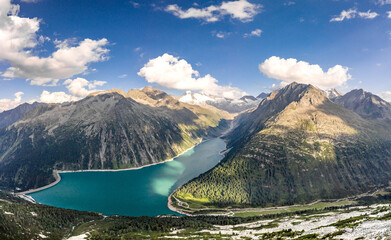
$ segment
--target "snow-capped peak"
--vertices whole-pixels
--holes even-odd
[[[334,99],[339,97],[343,95],[341,92],[334,88],[329,89],[325,90],[325,92],[328,98],[330,99]]]
[[[179,98],[179,101],[186,103],[193,104],[201,104],[206,102],[207,101],[214,101],[214,99],[206,95],[199,93],[193,93],[190,91],[186,91],[186,93]]]

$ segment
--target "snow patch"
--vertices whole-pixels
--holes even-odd
[[[84,234],[83,234],[76,236],[71,237],[66,240],[83,240],[87,238],[88,237],[86,233]]]

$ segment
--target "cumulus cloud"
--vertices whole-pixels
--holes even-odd
[[[366,19],[372,19],[378,16],[378,13],[374,12],[371,12],[371,10],[369,10],[366,12],[358,12],[357,9],[350,9],[348,10],[343,10],[340,14],[340,15],[335,17],[330,20],[330,22],[340,22],[345,20],[346,19],[352,19],[358,17]]]
[[[24,93],[22,92],[18,92],[14,94],[15,98],[13,99],[0,99],[0,112],[2,112],[7,110],[12,109],[16,107],[21,104],[22,96]]]
[[[64,82],[69,92],[74,96],[80,98],[85,97],[89,94],[93,92],[97,92],[96,87],[101,86],[102,86],[108,82],[102,81],[94,81],[90,82],[87,80],[83,78],[77,78],[75,79],[69,79],[65,81]]]
[[[224,16],[228,15],[232,18],[243,22],[247,22],[252,21],[254,17],[260,12],[262,5],[256,4],[251,3],[246,0],[238,0],[236,1],[230,1],[224,2],[220,5],[213,5],[203,8],[194,8],[194,7],[184,10],[176,4],[168,5],[165,9],[165,11],[169,12],[178,17],[182,19],[194,18],[201,19],[207,22],[215,22],[221,20]]]
[[[191,90],[200,91],[206,94],[220,96],[228,98],[237,98],[246,94],[238,88],[227,86],[223,86],[217,85],[218,81],[209,74],[201,77],[198,71],[194,70],[190,64],[186,60],[175,57],[166,53],[154,59],[149,60],[138,73],[138,75],[145,78],[149,83],[156,83],[168,88],[182,90]]]
[[[256,29],[254,30],[249,33],[245,33],[244,36],[245,37],[251,37],[253,36],[260,37],[262,33],[262,30],[260,29]]]
[[[391,91],[386,91],[380,94],[380,96],[385,100],[389,102],[391,102]]]
[[[40,102],[49,103],[62,103],[66,102],[77,101],[85,97],[89,94],[98,91],[100,91],[95,88],[102,86],[108,82],[102,81],[89,81],[83,78],[78,78],[74,79],[68,79],[62,83],[65,85],[68,90],[70,94],[68,94],[62,91],[60,92],[50,92],[45,90],[41,93],[40,98]]]
[[[326,73],[319,65],[312,65],[307,62],[297,60],[292,58],[286,59],[273,56],[263,62],[259,66],[259,70],[267,76],[267,77],[276,79],[281,81],[281,86],[283,86],[294,82],[306,84],[311,84],[323,89],[327,89],[333,87],[344,85],[352,77],[348,72],[348,68],[340,65],[337,65],[328,69]]]
[[[79,42],[67,40],[54,42],[57,50],[47,57],[40,57],[32,54],[32,50],[38,46],[43,41],[48,41],[49,38],[37,35],[41,20],[34,18],[24,18],[18,16],[19,10],[19,5],[11,4],[10,0],[0,0],[0,60],[7,61],[11,66],[2,75],[3,77],[12,78],[18,77],[30,80],[32,85],[55,85],[59,79],[65,79],[84,72],[88,69],[88,64],[94,62],[102,61],[107,59],[106,54],[110,51],[104,47],[108,45],[107,39],[93,40],[89,39],[85,39]]]
[[[391,18],[391,11],[387,11],[387,17],[390,18]]]
[[[74,96],[70,95],[69,95],[64,92],[50,92],[45,90],[41,93],[39,101],[45,103],[61,103],[75,101],[79,100],[80,99]]]

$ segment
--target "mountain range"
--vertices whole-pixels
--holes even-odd
[[[268,95],[266,93],[262,93],[256,97],[248,95],[244,96],[239,99],[233,99],[207,95],[200,93],[193,93],[190,91],[188,91],[177,99],[182,102],[190,104],[203,106],[207,105],[215,107],[221,110],[226,111],[230,113],[239,113],[248,110],[257,106],[263,98],[264,98]]]
[[[35,107],[16,122],[0,130],[0,184],[2,188],[23,190],[40,187],[54,181],[52,170],[115,169],[121,169],[141,166],[166,160],[171,158],[200,142],[205,138],[218,136],[230,126],[226,120],[230,118],[230,114],[219,110],[181,103],[173,97],[163,92],[149,88],[145,88],[141,90],[132,90],[125,94],[122,90],[113,90],[95,93],[79,101],[60,105],[54,104],[47,104]]]
[[[391,105],[379,97],[363,90],[354,90],[344,95],[335,90],[323,91],[309,85],[293,83],[280,90],[254,97],[246,96],[236,100],[189,92],[179,97],[148,87],[141,89],[133,89],[127,92],[115,89],[93,93],[80,101],[62,104],[26,104],[1,114],[4,127],[0,128],[0,188],[12,190],[24,190],[40,187],[54,181],[52,170],[122,169],[157,163],[173,157],[203,140],[224,135],[227,145],[226,156],[216,167],[194,179],[177,190],[174,195],[178,200],[196,202],[202,205],[225,206],[272,206],[311,202],[315,200],[340,198],[373,190],[387,185],[391,179]]]
[[[207,206],[234,206],[238,207],[251,206],[276,206],[306,203],[319,199],[336,199],[377,189],[388,185],[391,179],[391,129],[388,120],[384,119],[391,108],[377,97],[368,93],[363,94],[361,90],[351,92],[335,100],[338,104],[331,101],[324,92],[312,86],[294,83],[282,89],[274,92],[261,102],[257,109],[240,117],[236,124],[236,128],[226,136],[227,148],[231,149],[219,165],[179,188],[173,195],[181,201],[195,203]]]
[[[27,113],[34,108],[43,104],[44,103],[42,103],[35,102],[31,104],[29,103],[24,103],[20,105],[13,109],[1,112],[0,115],[0,128],[2,128],[8,126],[12,124],[18,120]]]
[[[369,92],[367,92],[362,89],[357,89],[352,91],[342,96],[340,96],[334,99],[334,103],[335,102],[340,105],[357,113],[361,116],[366,119],[381,119],[385,120],[386,119],[391,120],[391,104],[377,96]]]

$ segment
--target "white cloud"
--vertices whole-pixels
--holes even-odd
[[[21,104],[22,96],[24,93],[22,92],[18,92],[14,94],[15,98],[13,99],[0,99],[0,112],[2,112],[7,110],[12,109],[16,107]]]
[[[340,14],[340,16],[332,18],[330,21],[330,22],[337,21],[342,21],[346,19],[349,19],[354,18],[357,13],[357,10],[353,9],[348,9],[350,10],[343,10]]]
[[[217,32],[216,37],[220,38],[224,38],[226,36],[222,33],[218,33]]]
[[[80,99],[74,96],[70,95],[69,95],[64,92],[51,92],[51,93],[45,90],[41,93],[40,98],[40,100],[38,101],[45,103],[61,103],[75,101],[79,100]]]
[[[253,36],[260,37],[263,31],[260,29],[256,29],[254,30],[249,33],[246,33],[242,36],[246,37],[250,37]]]
[[[391,102],[391,91],[386,91],[380,94],[380,96],[385,100],[389,102]]]
[[[382,5],[391,4],[391,0],[378,0],[377,3],[377,4]]]
[[[49,103],[61,103],[66,102],[77,101],[85,97],[89,94],[100,90],[95,89],[99,86],[102,86],[108,82],[102,81],[89,81],[83,78],[78,78],[74,79],[68,79],[62,83],[65,85],[68,90],[70,94],[63,92],[50,92],[45,90],[41,93],[40,98],[40,102]]]
[[[285,1],[284,6],[289,6],[297,4],[296,3],[292,1],[288,1],[290,2],[286,2]]]
[[[307,62],[297,60],[292,58],[286,59],[273,56],[263,62],[259,66],[259,70],[267,76],[267,77],[276,79],[282,81],[280,86],[283,86],[294,82],[306,84],[311,84],[323,89],[344,85],[352,77],[348,72],[348,68],[338,65],[328,69],[325,73],[319,65],[312,65]]]
[[[136,8],[140,7],[140,3],[134,1],[130,1],[130,3],[134,6],[132,7]]]
[[[391,18],[391,11],[387,11],[388,16],[386,17]]]
[[[48,41],[48,38],[43,36],[36,36],[39,30],[40,20],[36,18],[24,18],[18,16],[19,6],[11,4],[10,0],[0,0],[0,59],[8,62],[11,66],[2,75],[3,77],[12,78],[18,77],[30,80],[32,85],[55,85],[59,79],[68,78],[86,71],[89,63],[101,61],[105,60],[109,50],[104,47],[109,43],[106,39],[95,40],[85,39],[73,46],[72,41],[68,40],[62,41],[54,40],[57,50],[47,57],[40,57],[32,54],[34,48],[43,41]]]
[[[165,54],[154,59],[149,60],[138,73],[138,75],[145,78],[149,83],[156,83],[171,89],[186,90],[197,90],[207,94],[225,97],[228,98],[237,98],[245,95],[245,92],[237,88],[229,86],[223,86],[217,85],[218,81],[210,75],[208,74],[201,78],[198,71],[194,70],[190,64],[185,60],[165,53]]]
[[[372,19],[378,16],[379,14],[375,12],[371,12],[371,10],[366,11],[368,12],[358,12],[359,17],[367,19]]]
[[[102,81],[96,81],[90,82],[87,80],[83,78],[77,78],[73,80],[71,79],[64,81],[64,85],[68,85],[66,86],[69,92],[74,96],[80,98],[85,97],[90,93],[98,91],[96,88],[98,86],[102,86],[108,82]]]
[[[221,31],[217,32],[216,31],[212,31],[212,35],[218,38],[222,38],[221,39],[225,38],[231,34],[230,32],[225,32]]]
[[[246,0],[238,0],[236,1],[230,1],[224,2],[220,5],[213,5],[203,8],[190,8],[186,10],[182,10],[177,4],[169,5],[165,8],[165,11],[169,12],[178,17],[182,19],[193,18],[201,19],[207,22],[215,22],[221,20],[225,15],[229,15],[232,19],[237,19],[243,22],[247,22],[252,21],[254,17],[259,13],[262,6],[261,4],[255,4],[251,3]]]
[[[119,75],[118,78],[125,78],[129,75],[125,74],[121,74],[123,75]]]
[[[358,12],[357,9],[352,9],[354,8],[347,10],[343,10],[340,14],[340,15],[331,19],[330,22],[340,22],[346,19],[352,19],[358,17],[366,19],[372,19],[378,16],[378,13],[374,12],[371,12],[371,10],[369,10],[366,12]]]

